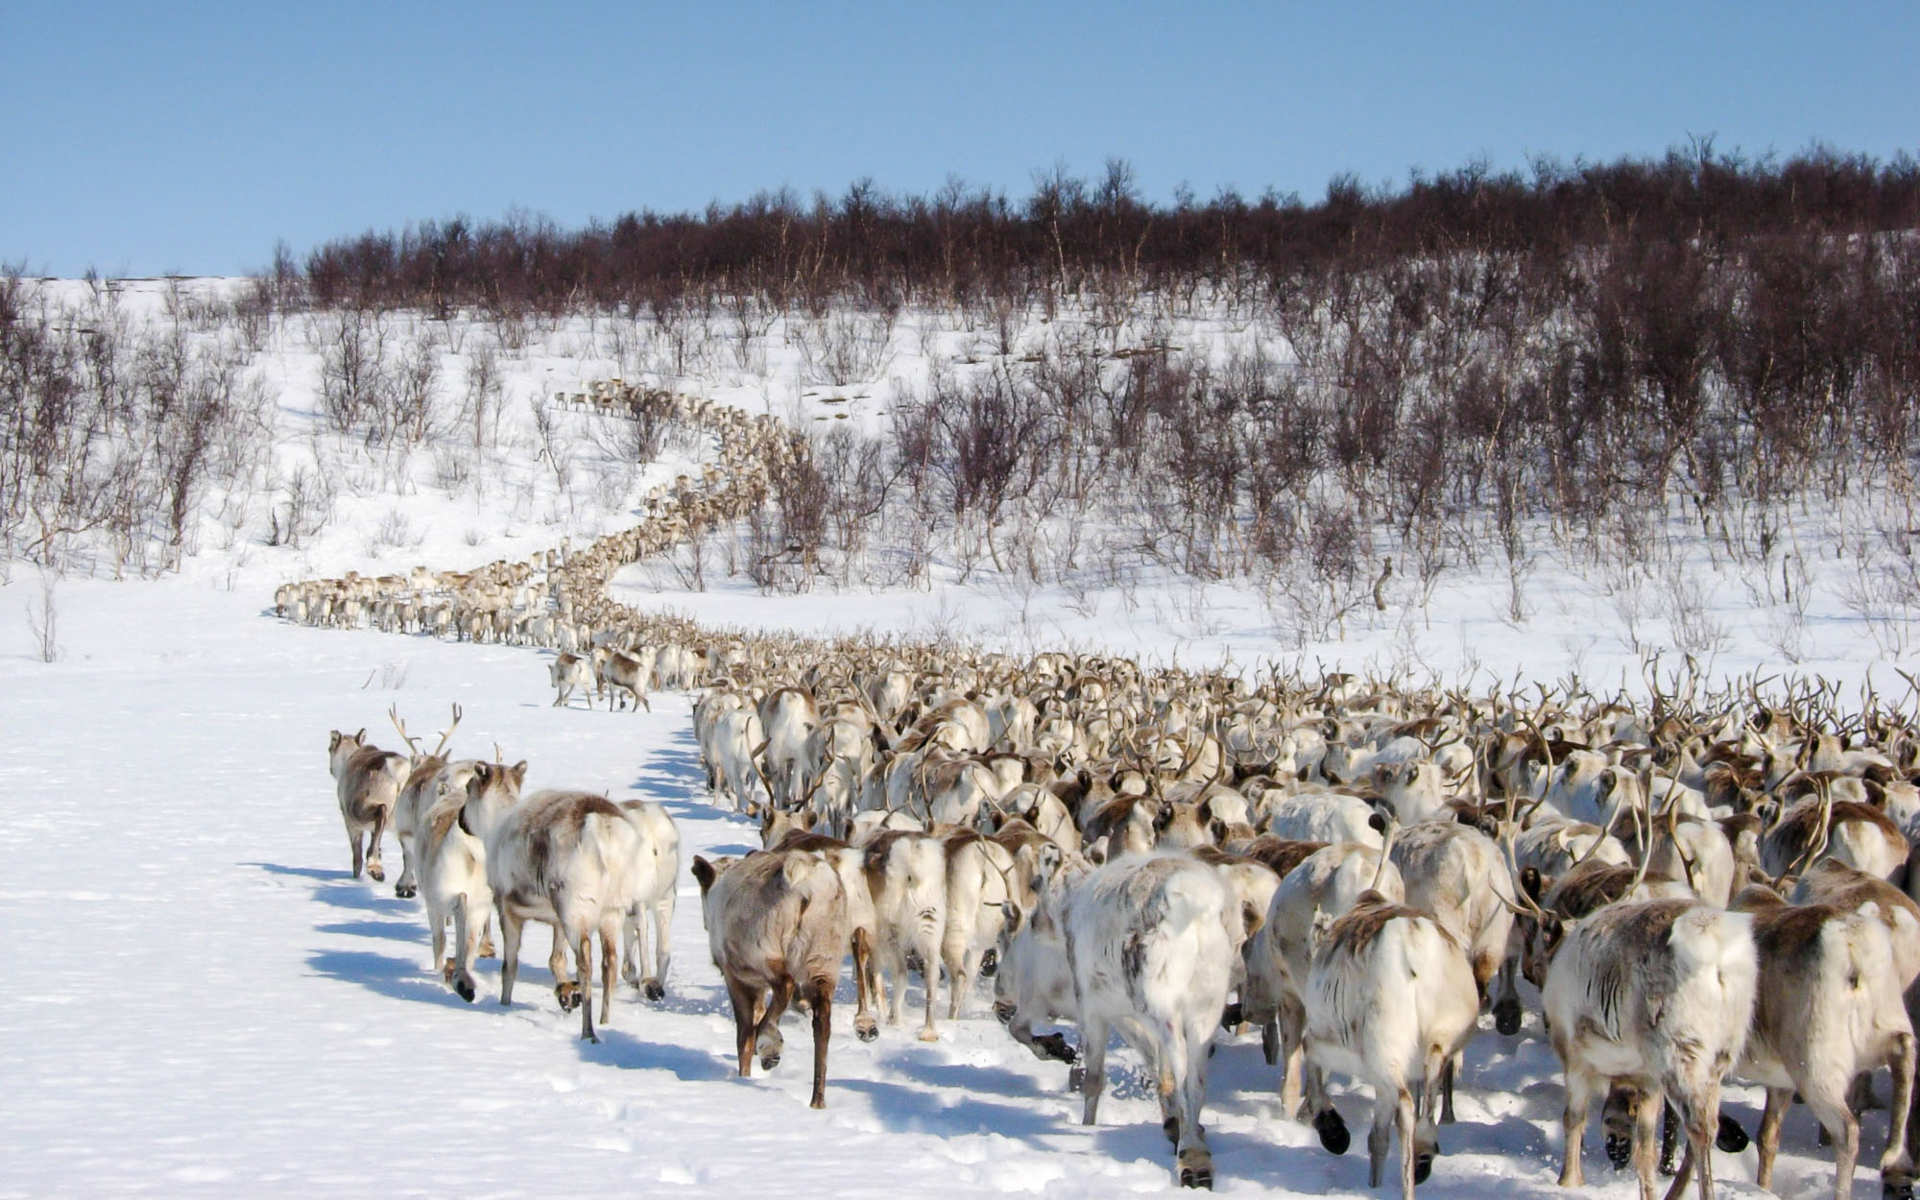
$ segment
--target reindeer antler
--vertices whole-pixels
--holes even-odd
[[[406,732],[404,722],[397,713],[397,704],[389,706],[388,716],[402,739],[408,746],[414,756],[418,758],[419,752],[417,740]]]
[[[457,728],[463,716],[463,710],[457,702],[451,705],[451,724],[441,732],[439,744],[430,757],[438,758],[442,756],[454,732]]]

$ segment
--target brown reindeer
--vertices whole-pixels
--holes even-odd
[[[735,1019],[739,1073],[748,1077],[756,1050],[766,1071],[777,1067],[784,1045],[778,1022],[796,995],[809,1006],[813,1028],[814,1064],[811,1107],[824,1109],[827,1052],[831,1026],[831,1008],[841,960],[851,939],[847,903],[837,874],[823,858],[807,851],[757,852],[739,860],[693,858],[692,870],[702,890],[703,914],[714,961],[725,981]]]

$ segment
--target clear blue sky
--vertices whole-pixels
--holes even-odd
[[[1270,186],[1315,200],[1337,171],[1379,184],[1482,157],[1500,168],[1537,153],[1594,160],[1655,153],[1705,133],[1722,149],[1790,153],[1817,141],[1882,157],[1920,150],[1920,3],[1563,4],[1554,2],[1066,4],[647,3],[170,3],[0,2],[0,260],[58,274],[240,273],[265,265],[279,237],[300,251],[331,237],[460,213],[486,220],[518,208],[570,225],[636,208],[695,209],[785,185],[805,196],[868,176],[887,191],[932,192],[951,175],[1024,198],[1036,172],[1058,164],[1090,177],[1110,155],[1129,159],[1145,197],[1164,202],[1182,181],[1203,198],[1228,185],[1252,197]]]

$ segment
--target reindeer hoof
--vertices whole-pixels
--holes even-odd
[[[1731,1117],[1723,1113],[1719,1117],[1718,1129],[1715,1141],[1716,1147],[1726,1153],[1740,1153],[1751,1143],[1749,1137],[1739,1124]]]
[[[932,1028],[925,1028],[917,1035],[919,1040],[926,1043],[933,1043],[939,1041],[939,1036],[936,1030]]]
[[[383,868],[378,864],[368,864],[366,869],[369,876],[376,882],[383,882],[385,878]]]
[[[417,893],[417,889],[411,885],[397,884],[395,889],[395,893],[398,898],[406,899],[415,897]]]
[[[654,1002],[658,1002],[664,999],[665,993],[664,985],[659,980],[648,980],[642,984],[642,992],[646,999]]]
[[[477,993],[473,981],[465,976],[455,977],[452,983],[452,988],[464,1001],[471,1004],[475,1001]]]
[[[1494,1019],[1496,1031],[1503,1036],[1513,1036],[1520,1032],[1523,1021],[1522,1008],[1517,1000],[1502,999],[1494,1005]]]
[[[871,1042],[877,1039],[879,1032],[877,1024],[869,1018],[862,1021],[856,1021],[855,1028],[856,1037],[863,1042]]]
[[[761,1055],[760,1064],[763,1070],[771,1071],[778,1067],[781,1060],[781,1054],[777,1052]]]
[[[1610,1134],[1605,1140],[1606,1155],[1613,1171],[1623,1170],[1629,1165],[1631,1158],[1631,1137],[1622,1135]]]
[[[1344,1155],[1352,1144],[1350,1132],[1338,1112],[1330,1108],[1316,1115],[1311,1121],[1324,1149],[1335,1155]]]
[[[1210,1155],[1203,1150],[1195,1150],[1179,1156],[1179,1179],[1182,1187],[1212,1189],[1213,1185],[1213,1171]]]
[[[980,966],[980,976],[990,978],[997,973],[998,962],[997,949],[989,949],[984,953]]]
[[[1882,1176],[1882,1200],[1913,1200],[1914,1194],[1913,1179],[1911,1173],[1889,1173]]]
[[[568,1013],[574,1011],[581,1002],[581,993],[571,984],[563,984],[556,987],[556,997],[562,1011]]]
[[[1241,1003],[1237,1001],[1227,1005],[1223,1010],[1220,1020],[1220,1028],[1231,1032],[1244,1022],[1243,1007]]]
[[[1413,1176],[1415,1184],[1418,1185],[1426,1182],[1431,1173],[1433,1163],[1434,1153],[1423,1152],[1416,1155]]]
[[[1076,1061],[1077,1056],[1074,1048],[1067,1043],[1063,1035],[1054,1033],[1035,1040],[1045,1051],[1049,1057],[1070,1065]]]
[[[996,1002],[993,1006],[993,1011],[996,1018],[1002,1025],[1009,1025],[1016,1011],[1015,1006],[1011,1004]]]
[[[497,956],[496,948],[490,940],[482,942],[478,950],[478,955],[482,958],[493,958]]]

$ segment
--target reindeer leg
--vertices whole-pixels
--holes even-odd
[[[1656,1124],[1662,1120],[1662,1115],[1672,1112],[1660,1093],[1636,1092],[1632,1108],[1634,1124],[1632,1138],[1631,1153],[1642,1200],[1651,1200],[1655,1193],[1659,1148]]]
[[[739,1076],[743,1078],[750,1077],[756,1042],[756,1029],[755,1010],[759,1000],[758,989],[729,976],[725,980],[735,1020]]]
[[[813,1082],[810,1107],[820,1109],[825,1107],[826,1064],[831,1030],[831,1009],[834,986],[834,980],[816,980],[810,985],[808,999],[810,1005],[813,1031]]]
[[[614,995],[619,953],[621,931],[625,923],[624,919],[618,916],[604,917],[599,927],[601,950],[602,1007],[599,1020],[603,1024],[610,1025],[612,1003]]]
[[[1377,1093],[1374,1101],[1372,1118],[1367,1139],[1369,1174],[1369,1187],[1377,1189],[1380,1185],[1397,1115],[1397,1106],[1394,1096],[1383,1087],[1376,1085]],[[1412,1158],[1411,1143],[1412,1130],[1410,1126],[1403,1132],[1403,1174],[1410,1176]],[[1410,1182],[1402,1185],[1410,1192]]]
[[[403,857],[403,866],[400,878],[396,881],[395,894],[401,898],[413,898],[417,893],[417,871],[414,859],[414,844],[417,835],[404,835],[396,833]]]
[[[1584,1186],[1581,1157],[1582,1143],[1591,1099],[1598,1089],[1599,1081],[1585,1071],[1569,1067],[1566,1071],[1566,1091],[1563,1119],[1564,1150],[1563,1165],[1558,1182],[1561,1187],[1576,1188]]]
[[[557,924],[553,927],[553,937],[550,945],[549,968],[555,983],[555,996],[563,1012],[571,1012],[583,1001],[583,992],[590,1000],[592,967],[591,960],[580,963],[577,974],[569,965],[569,948],[563,925]],[[556,915],[565,912],[560,906],[561,896],[557,891],[551,899]]]
[[[359,830],[349,822],[346,827],[350,850],[352,870],[352,878],[358,880],[362,875],[364,864],[364,854]]]
[[[637,987],[640,982],[640,968],[645,955],[646,936],[637,904],[623,916],[621,923],[621,940],[623,951],[621,970],[622,981]]]
[[[468,896],[461,894],[453,898],[453,914],[456,949],[456,957],[449,982],[457,994],[469,1004],[476,999],[477,991],[472,972],[477,930],[472,918]]]
[[[770,999],[764,1014],[759,1020],[756,1035],[762,1046],[761,1055],[761,1065],[763,1069],[770,1071],[776,1068],[781,1060],[785,1041],[779,1027],[779,1021],[792,1000],[795,988],[793,979],[785,977],[773,986]]]
[[[1400,1141],[1402,1200],[1414,1200],[1416,1182],[1422,1177],[1421,1162],[1425,1161],[1430,1170],[1431,1157],[1423,1154],[1420,1147],[1414,1101],[1408,1089],[1403,1086],[1398,1090],[1393,1109]],[[1376,1127],[1380,1123],[1376,1116]],[[1370,1133],[1370,1150],[1372,1138]]]
[[[1205,1130],[1201,1122],[1212,1037],[1210,1024],[1202,1019],[1187,1028],[1185,1046],[1187,1061],[1181,1076],[1180,1101],[1184,1110],[1181,1119],[1181,1132],[1186,1145],[1176,1144],[1176,1154],[1182,1168],[1181,1181],[1184,1186],[1212,1188],[1213,1168],[1210,1149],[1205,1139]]]
[[[582,1039],[596,1044],[600,1041],[594,1028],[591,988],[592,948],[592,930],[588,929],[582,932],[577,944],[577,960],[580,989],[580,1007],[582,1014]]]
[[[445,960],[446,946],[445,918],[448,915],[439,911],[429,904],[427,916],[431,941],[431,968],[435,973],[450,974],[450,969]],[[455,903],[457,912],[460,899],[456,898]]]
[[[365,864],[368,875],[376,882],[383,882],[385,878],[382,857],[382,843],[384,831],[390,810],[384,806],[375,808],[368,838],[368,848]]]
[[[1311,1046],[1303,1043],[1302,1060],[1300,1074],[1306,1110],[1312,1113],[1311,1123],[1324,1149],[1334,1155],[1343,1155],[1351,1146],[1351,1133],[1327,1093],[1324,1072],[1314,1058]]]
[[[973,977],[972,973],[968,970],[966,961],[969,956],[964,950],[951,961],[946,962],[949,990],[949,1020],[959,1020],[961,1013],[963,1000],[971,984]]]
[[[499,1002],[503,1006],[510,1005],[512,991],[517,975],[520,947],[523,930],[523,920],[509,911],[504,902],[496,900],[496,912],[502,935],[501,958],[501,974],[502,984]]]
[[[1096,1018],[1083,1020],[1082,1045],[1084,1060],[1082,1083],[1083,1105],[1083,1126],[1096,1124],[1098,1107],[1105,1081],[1104,1063],[1108,1033],[1106,1021]]]
[[[854,1025],[857,1038],[864,1042],[873,1041],[879,1033],[872,1006],[871,947],[866,929],[854,929],[852,937],[853,972],[856,985],[857,1007]]]
[[[1772,1177],[1778,1149],[1781,1128],[1794,1091],[1790,1088],[1778,1088],[1768,1087],[1766,1103],[1757,1132],[1757,1162],[1755,1183],[1764,1190],[1772,1191]]]
[[[1916,1038],[1902,1033],[1897,1037],[1895,1050],[1889,1061],[1893,1087],[1889,1110],[1889,1141],[1880,1162],[1884,1195],[1891,1200],[1911,1200],[1914,1171],[1911,1143],[1906,1134],[1912,1101],[1914,1067],[1916,1059]]]
[[[1858,1155],[1859,1132],[1858,1123],[1849,1106],[1847,1091],[1831,1094],[1816,1086],[1809,1087],[1813,1081],[1807,1080],[1802,1088],[1802,1097],[1815,1117],[1830,1136],[1835,1154],[1835,1195],[1838,1200],[1848,1200],[1852,1193],[1852,1183]]]
[[[643,980],[642,989],[647,999],[657,1002],[664,999],[665,993],[664,983],[669,971],[671,956],[670,932],[673,903],[673,898],[670,892],[667,897],[657,901],[651,906],[651,917],[654,927],[654,952],[655,974],[651,980]]]

